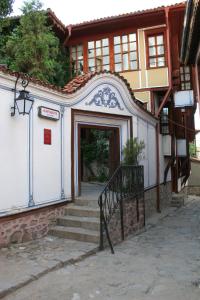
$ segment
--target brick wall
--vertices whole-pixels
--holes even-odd
[[[17,243],[24,242],[43,237],[48,233],[49,227],[51,225],[55,222],[57,217],[64,215],[64,212],[66,205],[43,208],[34,211],[19,214],[14,216],[5,217],[0,219],[0,247],[6,246],[11,243]]]

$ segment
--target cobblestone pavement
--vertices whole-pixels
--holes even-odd
[[[152,222],[147,231],[138,236],[132,237],[126,241],[115,247],[115,255],[110,254],[109,249],[89,257],[83,261],[71,265],[50,273],[35,281],[23,288],[6,297],[5,300],[23,300],[28,299],[33,300],[40,299],[44,300],[48,299],[53,300],[88,300],[92,299],[103,300],[170,300],[200,300],[200,198],[196,197],[190,197],[190,201],[183,207],[173,211],[166,217],[159,221],[156,225]]]

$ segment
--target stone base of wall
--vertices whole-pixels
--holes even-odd
[[[184,188],[184,192],[189,195],[193,195],[200,196],[200,186],[188,186]]]
[[[4,247],[12,243],[17,243],[26,242],[31,240],[40,238],[44,236],[48,233],[49,227],[55,223],[57,217],[64,215],[64,212],[66,205],[57,205],[38,209],[16,215],[5,217],[0,218],[0,247]]]
[[[157,186],[146,191],[145,192],[145,217],[148,218],[157,212]],[[171,205],[172,196],[171,183],[172,182],[167,182],[166,185],[162,184],[160,186],[160,208],[162,211],[162,209]]]
[[[144,227],[144,202],[143,198],[139,198],[138,202],[134,199],[125,200],[123,203],[123,216],[124,232],[124,236],[125,238],[139,230]],[[108,226],[109,235],[110,235],[113,246],[114,245],[122,241],[122,235],[120,211],[119,208],[112,217],[112,218]],[[108,244],[107,239],[104,231],[104,242],[107,246]]]

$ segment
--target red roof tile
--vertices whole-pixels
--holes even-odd
[[[142,109],[147,113],[153,117],[157,119],[156,117],[143,106],[143,102],[138,99],[136,99],[128,81],[122,76],[119,73],[115,72],[106,71],[103,71],[99,72],[89,72],[78,76],[73,79],[64,86],[63,91],[66,93],[73,93],[75,92],[81,88],[91,79],[95,76],[101,74],[112,74],[119,78],[124,82],[128,89],[134,102]]]
[[[32,77],[28,76],[30,82],[31,82],[50,89],[59,92],[64,93],[63,89],[62,88],[49,83],[41,80],[34,77]],[[18,77],[18,74],[22,79],[26,77],[27,77],[27,75],[23,73],[19,72],[13,71],[4,66],[0,65],[0,71],[5,74],[12,75],[10,76]]]
[[[150,13],[156,12],[164,10],[165,7],[174,8],[181,6],[185,6],[186,2],[184,1],[179,3],[178,3],[168,6],[160,6],[155,8],[143,10],[140,10],[133,12],[121,14],[114,16],[105,17],[83,22],[70,25],[71,27],[72,25],[72,29],[78,27],[80,27],[91,24],[99,23],[108,21],[122,18],[126,17],[137,16]]]
[[[128,81],[122,76],[119,74],[115,72],[106,71],[103,71],[99,72],[87,73],[76,77],[66,84],[62,90],[62,88],[48,83],[33,77],[29,77],[29,81],[35,84],[42,86],[60,93],[66,94],[70,94],[74,93],[81,88],[91,79],[95,76],[106,73],[108,74],[112,74],[116,76],[122,80],[126,85],[129,91],[134,102],[144,111],[156,119],[157,119],[152,113],[146,110],[143,106],[142,102],[138,99],[136,99]],[[12,71],[3,66],[0,65],[0,72],[16,77],[20,76],[23,80],[27,75],[23,73]]]

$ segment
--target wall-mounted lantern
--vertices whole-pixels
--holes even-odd
[[[19,91],[19,94],[17,98],[16,95],[17,91],[16,90],[18,81],[20,77],[20,75],[18,75],[18,76],[15,83],[14,94],[14,105],[11,109],[11,116],[13,116],[15,115],[16,107],[17,109],[19,114],[24,114],[22,115],[29,114],[32,108],[34,100],[33,97],[31,97],[29,92],[25,90],[29,83],[29,81],[28,76],[25,76],[22,80],[21,84],[24,89]]]

